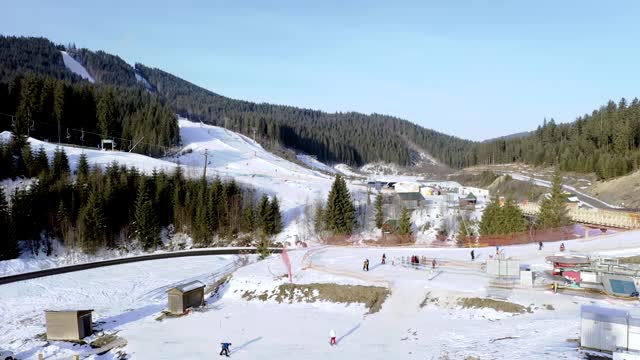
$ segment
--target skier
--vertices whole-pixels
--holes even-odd
[[[386,256],[383,252],[382,259],[382,264],[385,264],[386,262]]]
[[[435,269],[436,265],[436,261],[435,257],[432,261],[432,269]]]
[[[220,356],[225,355],[228,357],[229,357],[229,347],[233,344],[229,343],[221,343],[221,347]]]
[[[365,271],[366,271],[367,267],[367,259],[365,259],[363,263],[363,267],[362,270]]]
[[[366,269],[367,273],[369,270],[369,261],[367,258],[365,262]]]
[[[499,248],[500,247],[496,246],[496,256],[499,256]]]
[[[543,246],[543,244],[541,240],[539,243],[539,250],[542,250]]]
[[[330,345],[336,345],[336,334],[334,330],[332,329],[331,329],[329,334],[330,336]]]
[[[475,254],[473,249],[472,248],[470,255],[471,253],[471,258],[473,262],[475,259]]]
[[[560,251],[563,252],[565,250],[565,246],[564,243],[561,243],[560,247]]]

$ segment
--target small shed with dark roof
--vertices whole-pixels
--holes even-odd
[[[174,314],[182,314],[185,310],[189,308],[202,306],[204,303],[204,294],[205,284],[199,281],[194,281],[182,284],[168,290],[168,307],[170,312]]]

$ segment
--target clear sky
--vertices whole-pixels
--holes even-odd
[[[0,33],[6,35],[30,35],[43,36],[63,45],[73,41],[77,46],[117,54],[132,64],[136,62],[160,68],[220,94],[235,98],[305,107],[330,111],[354,111],[395,115],[446,133],[477,140],[533,129],[546,117],[566,122],[605,103],[608,99],[631,98],[640,95],[640,1],[496,1],[354,1],[344,0],[240,1],[100,1],[0,0]]]

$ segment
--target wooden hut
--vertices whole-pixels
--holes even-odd
[[[168,304],[169,312],[175,314],[182,314],[187,309],[191,307],[198,307],[204,305],[204,294],[205,284],[199,281],[194,281],[180,285],[168,290]]]
[[[77,341],[93,333],[92,324],[92,314],[93,310],[67,310],[59,311],[45,310],[46,326],[47,333],[46,331],[47,340],[54,340]]]

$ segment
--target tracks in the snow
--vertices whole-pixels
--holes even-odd
[[[257,253],[256,248],[250,247],[244,248],[226,248],[204,249],[162,253],[122,258],[79,264],[48,269],[0,277],[0,285],[5,284],[48,276],[61,274],[103,267],[144,261],[184,257],[219,255],[230,255],[253,254]],[[269,250],[273,253],[280,253],[282,248],[273,248]]]

